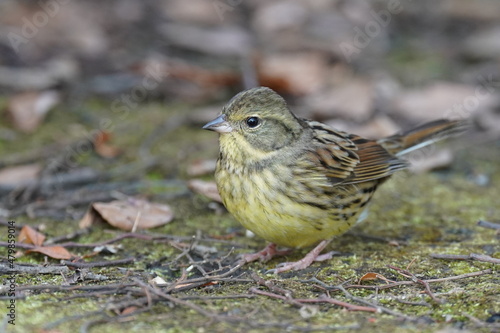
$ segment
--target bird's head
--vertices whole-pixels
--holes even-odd
[[[299,121],[295,116],[288,108],[284,99],[271,89],[264,87],[260,87],[247,90],[242,92],[233,97],[223,109],[221,115],[207,124],[202,128],[215,131],[221,134],[221,141],[226,137],[230,138],[238,144],[248,146],[248,149],[266,153],[281,149],[298,139],[302,131],[302,126]]]

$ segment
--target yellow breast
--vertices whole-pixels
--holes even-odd
[[[372,184],[368,182],[362,184],[337,186],[332,185],[326,176],[303,167],[295,158],[280,159],[284,154],[274,156],[274,152],[269,153],[251,154],[253,148],[235,135],[221,135],[220,139],[221,157],[217,163],[216,180],[219,192],[227,209],[243,226],[263,238],[280,246],[299,248],[310,246],[345,232],[356,222],[359,214],[372,195],[373,190],[367,191]],[[268,163],[256,167],[256,162],[268,161]]]
[[[289,169],[269,168],[239,175],[234,169],[230,170],[220,167],[216,174],[218,188],[224,203],[229,212],[245,227],[264,239],[282,246],[300,248],[314,245],[322,240],[331,238],[346,231],[356,219],[355,214],[346,218],[339,208],[332,207],[328,211],[312,205],[298,202],[288,195],[286,184],[293,187],[290,183],[293,179]]]

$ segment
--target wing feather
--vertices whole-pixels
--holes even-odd
[[[306,158],[316,166],[316,169],[329,179],[331,184],[353,184],[388,177],[396,171],[407,167],[406,163],[391,154],[374,140],[365,139],[359,136],[336,130],[318,122],[308,121],[309,126],[313,129],[313,148],[306,154]]]

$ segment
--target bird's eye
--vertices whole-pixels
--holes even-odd
[[[261,122],[259,118],[257,117],[250,117],[246,119],[246,123],[249,128],[256,128]]]

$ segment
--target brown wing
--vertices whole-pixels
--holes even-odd
[[[313,143],[312,148],[309,152],[306,157],[316,167],[315,169],[320,171],[334,182],[342,182],[353,177],[354,168],[361,162],[357,153],[357,147],[349,138],[347,133],[335,130],[321,123],[312,121],[307,121],[308,125],[313,129]]]
[[[313,164],[317,166],[316,170],[321,172],[328,177],[331,183],[353,184],[387,177],[396,171],[406,167],[406,163],[392,155],[374,140],[369,140],[358,136],[335,130],[319,122],[309,121],[308,123],[314,132],[314,149],[309,152],[307,157]]]
[[[353,172],[354,176],[343,183],[347,184],[352,183],[357,183],[377,179],[388,177],[398,170],[408,167],[405,161],[399,159],[391,154],[374,140],[369,140],[356,135],[351,134],[349,137],[358,149],[357,153],[361,162],[354,168]]]

